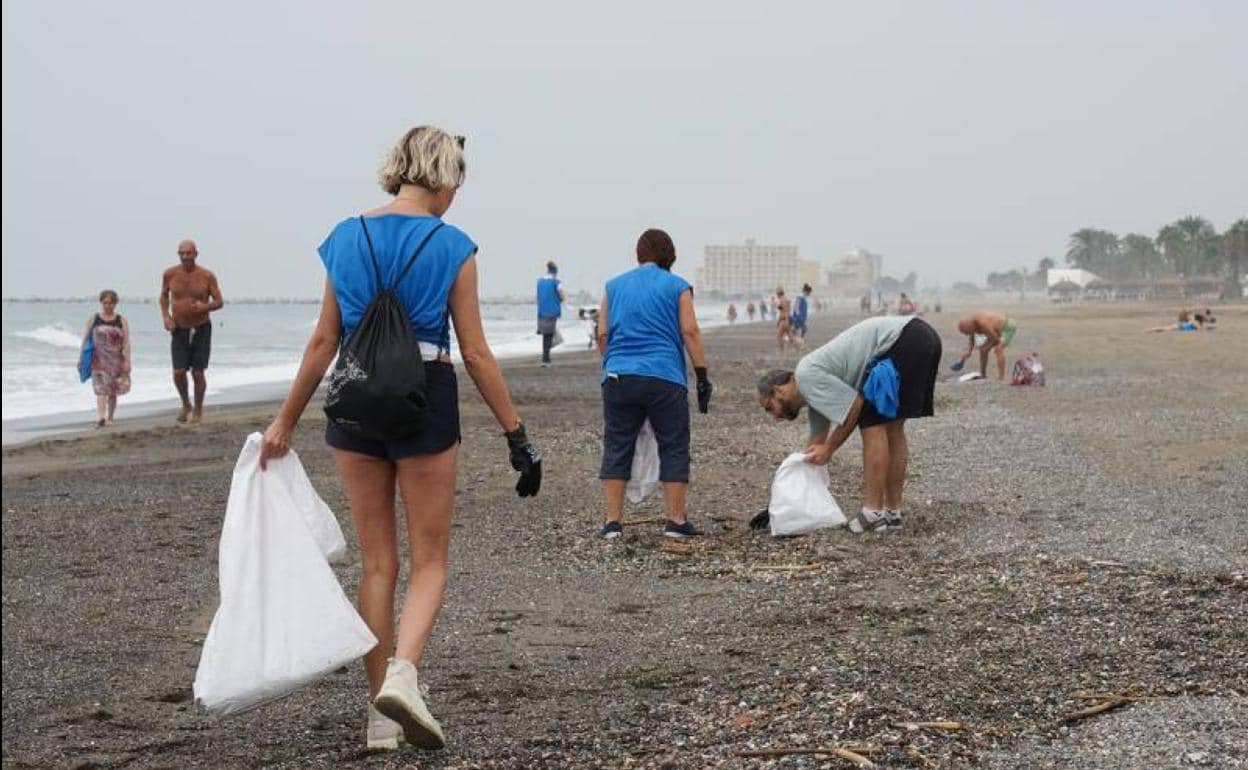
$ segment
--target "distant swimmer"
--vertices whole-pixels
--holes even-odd
[[[730,324],[735,324],[737,317],[738,313],[735,304],[729,303],[727,310],[727,319]]]
[[[753,322],[755,317],[756,309],[753,301],[749,301],[747,305],[746,310],[749,321]]]
[[[968,336],[969,340],[968,347],[954,364],[954,370],[960,370],[978,346],[980,351],[980,374],[986,378],[989,351],[995,352],[999,380],[1004,380],[1006,359],[1005,350],[1011,343],[1017,330],[1017,323],[1012,319],[999,314],[983,311],[978,311],[972,315],[961,319],[957,326],[959,332]],[[982,335],[982,344],[977,344],[977,335]]]
[[[181,409],[177,422],[186,422],[189,416],[195,424],[202,423],[206,382],[205,371],[208,366],[211,348],[212,324],[209,314],[223,307],[224,300],[215,274],[196,264],[198,253],[195,242],[188,239],[179,243],[177,251],[180,263],[165,270],[162,277],[160,305],[164,327],[171,335],[171,353],[174,383],[181,400]],[[194,407],[189,399],[186,377],[189,368],[194,382]]]

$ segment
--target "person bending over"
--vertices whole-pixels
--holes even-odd
[[[995,353],[999,380],[1004,380],[1006,365],[1006,350],[1017,332],[1017,325],[1015,321],[1002,315],[985,311],[977,311],[972,315],[961,319],[957,326],[959,332],[968,336],[969,340],[967,349],[961,354],[954,368],[959,369],[972,354],[977,346],[976,335],[981,335],[986,339],[980,347],[980,375],[986,377],[989,352]]]
[[[803,408],[809,409],[810,432],[805,458],[812,463],[825,465],[855,429],[860,431],[863,453],[864,483],[862,510],[847,523],[853,533],[902,528],[903,491],[908,460],[908,447],[904,429],[906,420],[934,415],[934,391],[942,350],[940,337],[930,325],[918,317],[883,316],[866,319],[840,333],[831,341],[801,358],[795,370],[778,369],[767,372],[758,382],[758,404],[776,419],[796,420]]]

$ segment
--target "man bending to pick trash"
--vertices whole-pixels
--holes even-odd
[[[887,316],[866,319],[840,333],[833,340],[803,357],[794,370],[771,370],[758,383],[758,404],[776,419],[796,420],[803,406],[809,408],[810,435],[805,456],[808,462],[824,465],[857,427],[860,432],[863,449],[864,487],[862,511],[848,522],[849,529],[855,533],[902,529],[902,494],[909,452],[904,431],[905,419],[932,416],[934,389],[942,352],[940,337],[928,323],[917,317]]]
[[[1010,345],[1017,330],[1017,325],[1015,321],[1002,315],[985,311],[979,311],[958,321],[958,332],[969,336],[968,348],[951,367],[956,371],[960,371],[977,346],[980,350],[980,375],[987,378],[987,364],[989,352],[995,351],[999,380],[1004,380],[1006,363],[1005,349]]]

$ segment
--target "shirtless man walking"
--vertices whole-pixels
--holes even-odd
[[[971,315],[960,320],[957,327],[960,333],[968,335],[969,341],[967,350],[961,354],[956,368],[960,369],[976,348],[976,336],[981,335],[986,339],[980,347],[980,374],[986,378],[989,351],[995,351],[999,380],[1004,380],[1006,361],[1005,349],[1009,346],[1017,330],[1017,325],[1015,321],[1002,315],[985,311],[978,311]]]
[[[179,243],[177,252],[181,263],[165,270],[162,277],[160,304],[164,326],[171,334],[171,353],[174,383],[182,402],[178,422],[186,422],[189,416],[196,425],[202,422],[206,380],[204,372],[208,365],[211,345],[212,325],[209,314],[223,306],[223,298],[215,274],[195,263],[198,255],[196,244],[188,239]],[[188,396],[187,373],[189,368],[194,382],[194,409]]]

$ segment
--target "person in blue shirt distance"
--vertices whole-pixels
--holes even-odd
[[[542,367],[551,367],[550,353],[557,330],[557,324],[561,314],[562,304],[565,298],[561,283],[557,277],[558,267],[553,261],[547,261],[547,273],[537,280],[536,292],[538,323],[536,332],[542,336]]]
[[[600,474],[606,505],[606,520],[599,534],[606,540],[620,536],[626,484],[630,478],[635,445],[644,421],[649,420],[655,434],[660,454],[660,474],[666,505],[664,536],[682,538],[698,534],[686,517],[686,496],[689,478],[689,410],[687,388],[686,352],[694,366],[699,412],[707,414],[713,386],[708,380],[706,358],[695,314],[690,283],[669,271],[676,258],[674,243],[665,231],[654,229],[643,232],[635,248],[639,266],[607,282],[599,311],[599,349],[603,357],[601,383],[604,419],[603,456]]]
[[[803,348],[807,330],[807,324],[809,312],[809,297],[814,289],[807,283],[802,286],[801,292],[796,299],[790,321],[790,341],[795,349]]]

